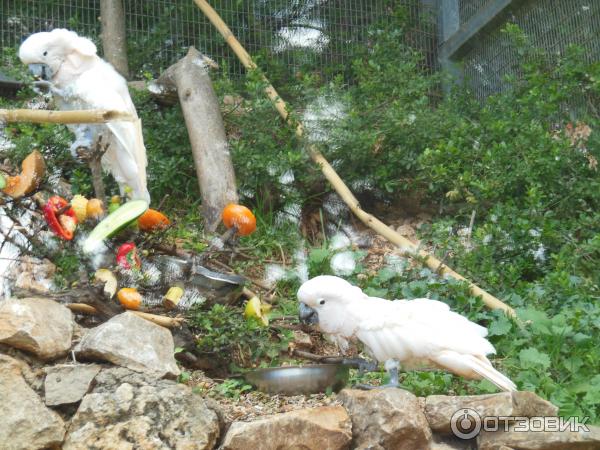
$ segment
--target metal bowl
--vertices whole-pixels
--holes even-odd
[[[237,299],[240,295],[246,280],[245,278],[237,275],[233,275],[212,271],[200,265],[193,265],[191,270],[190,283],[200,290],[206,298],[209,305],[217,303],[224,304],[228,304]]]
[[[295,366],[289,366],[256,370],[245,374],[246,380],[255,386],[258,390],[272,394],[294,395],[324,392],[330,389],[335,392],[344,387],[348,380],[349,374],[349,367],[341,364],[315,364],[317,365]]]

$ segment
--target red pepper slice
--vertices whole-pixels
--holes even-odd
[[[141,268],[141,261],[138,255],[136,245],[132,242],[128,242],[121,245],[118,250],[116,256],[117,264],[122,267],[126,269],[131,269],[133,266],[136,270]]]
[[[57,212],[69,204],[66,200],[59,196],[52,196],[43,208],[44,217],[49,226],[50,230],[62,239],[67,240],[72,240],[77,223],[77,219],[73,208],[69,208],[57,216]]]

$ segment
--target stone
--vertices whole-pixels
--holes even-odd
[[[39,297],[18,299],[10,299],[0,303],[0,342],[25,351],[30,352],[43,359],[48,360],[55,359],[64,355],[71,349],[73,329],[73,319],[71,311],[64,306],[50,299]]]
[[[10,450],[47,448],[61,446],[65,432],[65,426],[59,415],[46,407],[38,396],[23,379],[22,372],[25,364],[5,355],[0,355],[0,445],[3,449]]]
[[[352,436],[350,419],[344,408],[340,406],[326,406],[312,409],[305,409],[271,415],[252,422],[236,422],[232,423],[221,445],[220,450],[280,450],[284,449],[305,450],[340,450],[350,448]]]
[[[64,450],[95,449],[137,449],[152,450],[156,449],[207,450],[214,448],[219,437],[219,419],[217,413],[206,405],[204,400],[187,386],[170,380],[160,379],[124,368],[102,369],[95,379],[95,384],[91,392],[84,396],[72,420],[63,446]]]
[[[454,396],[436,395],[428,396],[425,400],[425,414],[431,429],[437,432],[451,434],[451,420],[454,414],[461,410],[468,409],[476,411],[480,417],[511,417],[556,416],[559,409],[551,403],[530,392],[520,391],[518,392],[504,392],[496,394],[468,396]]]
[[[46,368],[46,376],[44,384],[45,394],[45,404],[48,406],[56,406],[75,403],[80,401],[90,388],[92,382],[101,369],[100,365],[93,364],[89,365],[83,364],[65,364]]]
[[[428,450],[470,450],[475,448],[475,439],[467,440],[460,439],[456,437],[452,436],[442,435],[438,435],[434,434]]]
[[[347,410],[352,420],[353,448],[360,449],[381,450],[388,449],[399,450],[424,449],[428,448],[432,437],[426,418],[419,403],[419,398],[404,389],[384,388],[369,390],[344,389],[338,394],[338,398]]]
[[[89,330],[75,348],[78,357],[105,361],[134,370],[146,372],[158,378],[167,377],[176,377],[180,372],[174,357],[174,341],[169,330],[144,319],[130,312],[125,312],[114,317],[102,324]]]
[[[56,267],[50,260],[46,259],[42,260],[28,255],[21,255],[18,263],[11,270],[9,277],[15,279],[15,288],[35,292],[39,294],[48,293],[55,287],[53,281],[56,271]]]
[[[517,424],[510,426],[508,431],[485,432],[481,432],[478,437],[478,450],[502,450],[506,449],[533,450],[596,450],[600,449],[600,427],[586,425],[588,432],[582,429],[571,431],[536,431],[532,430],[526,431],[516,431],[516,427],[523,428]]]

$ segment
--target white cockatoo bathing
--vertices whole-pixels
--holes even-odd
[[[59,108],[63,110],[90,109],[101,109],[127,112],[134,117],[134,121],[115,121],[104,124],[70,125],[69,129],[75,133],[76,139],[71,146],[71,153],[76,157],[78,147],[95,148],[99,140],[110,146],[102,158],[102,166],[113,175],[119,185],[122,195],[125,194],[127,185],[131,190],[131,197],[151,202],[146,183],[146,171],[147,161],[140,120],[130,97],[125,79],[109,64],[96,54],[96,47],[91,40],[78,36],[75,32],[64,29],[55,29],[50,32],[39,32],[28,37],[20,46],[19,57],[22,62],[28,65],[34,75],[44,80],[57,101]]]
[[[367,350],[378,362],[383,362],[390,375],[390,385],[398,386],[398,369],[400,364],[407,369],[428,367],[443,369],[469,379],[486,379],[505,391],[515,391],[517,386],[513,382],[494,368],[485,355],[495,353],[495,349],[485,337],[488,333],[485,328],[450,310],[448,305],[439,301],[424,298],[411,300],[389,300],[368,296],[359,288],[338,277],[332,276],[318,276],[302,284],[297,294],[300,305],[300,319],[306,323],[316,324],[322,332],[330,336],[343,352],[348,348],[348,340],[356,338],[363,343]]]

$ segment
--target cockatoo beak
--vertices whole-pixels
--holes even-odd
[[[309,307],[303,303],[300,303],[299,310],[299,318],[302,323],[311,325],[318,324],[319,320],[317,311],[310,307]]]
[[[53,75],[52,71],[48,65],[40,63],[33,64],[29,64],[28,66],[31,73],[35,76],[43,80],[47,81],[51,79]]]

